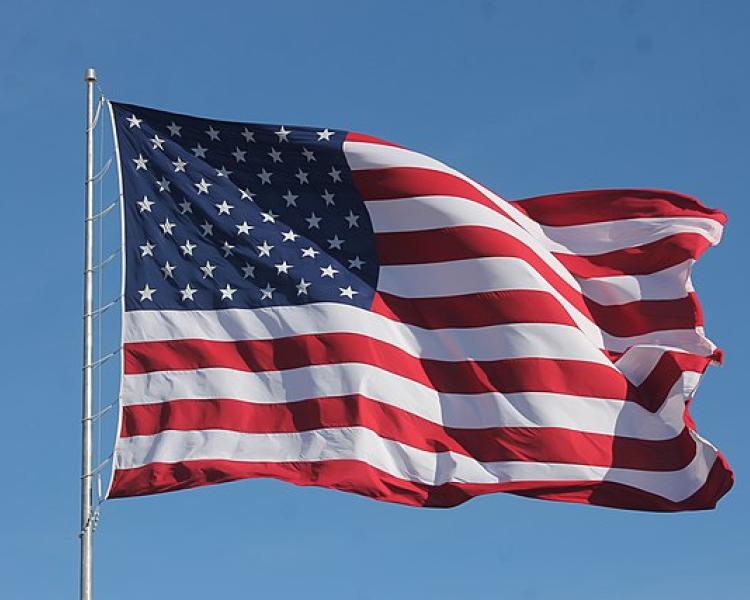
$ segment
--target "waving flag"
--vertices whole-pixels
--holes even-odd
[[[732,474],[720,453],[697,433],[687,408],[705,367],[721,355],[703,333],[702,315],[689,278],[694,260],[720,237],[725,215],[678,193],[642,190],[608,190],[555,195],[510,202],[434,159],[376,138],[336,129],[235,123],[195,118],[123,104],[112,104],[123,194],[124,242],[123,368],[120,427],[110,497],[143,495],[253,477],[274,477],[297,484],[329,487],[405,504],[451,507],[480,494],[502,491],[542,498],[648,510],[710,509],[731,486]]]

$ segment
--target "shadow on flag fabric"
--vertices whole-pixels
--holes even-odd
[[[123,365],[120,418],[109,497],[139,496],[247,478],[271,477],[301,485],[317,485],[408,505],[450,507],[489,492],[508,492],[537,498],[667,512],[712,508],[732,485],[732,474],[720,451],[699,435],[687,409],[704,370],[722,355],[704,335],[702,313],[689,276],[695,260],[720,238],[726,216],[678,193],[649,190],[597,190],[509,201],[433,158],[376,138],[337,129],[224,122],[111,103],[119,159],[124,230]]]

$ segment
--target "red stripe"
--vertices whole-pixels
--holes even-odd
[[[513,490],[513,494],[541,499],[562,501],[636,510],[667,512],[714,509],[717,503],[731,488],[734,482],[733,474],[723,455],[719,452],[705,482],[697,492],[683,501],[674,502],[642,490],[614,482],[605,482],[593,484],[562,482],[558,485],[548,484],[530,485],[528,490]]]
[[[403,298],[384,292],[378,292],[374,297],[371,311],[393,320],[428,329],[480,327],[514,323],[551,323],[575,326],[575,322],[556,299],[549,292],[534,290],[506,290],[447,297],[421,298],[417,299]]]
[[[382,233],[376,233],[375,240],[379,263],[384,266],[411,264],[425,264],[485,257],[518,257],[533,263],[534,267],[543,262],[525,243],[509,233],[488,227],[468,225],[439,229]]]
[[[461,226],[447,229],[376,234],[376,245],[380,263],[384,265],[419,264],[461,260],[480,257],[516,257],[526,262],[569,302],[604,331],[617,337],[629,337],[661,330],[680,329],[693,329],[702,324],[702,314],[695,294],[688,294],[685,298],[665,300],[641,300],[619,305],[602,305],[582,295],[565,281],[530,248],[511,235],[494,229],[475,226]],[[522,294],[515,303],[515,292],[498,292],[494,294],[461,296],[462,299],[473,299],[472,310],[487,298],[501,314],[515,313],[510,318],[513,323],[528,317],[528,322],[565,322],[564,309],[552,297],[537,308],[536,317],[530,317],[532,307],[527,304]],[[388,303],[396,305],[391,312],[400,320],[409,322],[410,315],[418,311],[424,313],[427,309],[409,308],[400,313],[398,309],[410,303],[418,306],[423,299]],[[472,314],[465,303],[458,314]],[[480,307],[479,313],[488,315],[489,307]],[[502,306],[500,299],[508,303]],[[454,304],[458,310],[458,300]]]
[[[348,132],[345,141],[350,142],[362,142],[383,145],[402,148],[402,146],[386,140],[365,134],[360,133],[356,132]]]
[[[583,256],[559,253],[552,253],[574,276],[581,279],[623,275],[643,275],[652,274],[676,265],[690,259],[698,259],[712,243],[698,233],[679,233],[642,245],[597,255]]]
[[[703,325],[703,315],[695,293],[689,293],[685,298],[666,300],[644,300],[618,305],[600,305],[585,297],[585,302],[598,325],[609,334],[621,337],[626,337],[646,334],[662,330],[694,329]]]
[[[352,171],[353,182],[365,201],[387,200],[423,196],[438,196],[459,197],[474,201],[485,206],[515,222],[502,208],[469,182],[452,174],[419,167],[395,167],[391,168]]]
[[[493,492],[505,492],[546,499],[631,509],[658,511],[700,510],[714,508],[717,502],[732,486],[733,476],[723,457],[719,455],[702,487],[686,500],[674,502],[653,494],[617,483],[576,481],[552,482],[521,482],[490,484],[449,483],[438,486],[431,486],[402,480],[359,461],[348,460],[284,463],[243,462],[224,460],[205,460],[187,461],[173,464],[155,463],[132,469],[116,469],[113,484],[108,497],[113,498],[151,494],[250,478],[271,477],[302,486],[318,486],[354,493],[383,501],[416,506],[447,507],[458,506],[474,497]]]
[[[375,339],[351,333],[332,333],[281,338],[270,340],[214,341],[193,339],[129,343],[124,344],[124,371],[126,375],[159,371],[225,368],[249,372],[277,371],[315,365],[346,363],[370,364],[445,393],[520,392],[528,390],[613,399],[637,400],[634,390],[617,370],[600,364],[581,361],[535,358],[519,358],[491,361],[468,360],[456,362],[416,358],[397,347]]]
[[[695,442],[686,428],[672,440],[643,440],[560,428],[498,427],[475,429],[448,427],[429,421],[402,409],[359,395],[341,397],[313,398],[299,402],[272,404],[257,404],[225,399],[209,400],[178,400],[162,403],[124,406],[121,436],[153,435],[166,430],[189,431],[207,429],[261,434],[290,433],[328,428],[365,427],[381,437],[430,452],[450,451],[484,462],[517,461],[577,464],[656,471],[670,471],[682,469],[695,458]]]
[[[677,217],[695,217],[712,219],[722,224],[726,223],[726,215],[720,211],[707,208],[698,200],[686,195],[668,191],[641,189],[615,189],[611,190],[588,190],[547,195],[514,201],[515,205],[523,210],[533,219],[541,224],[551,226],[566,226],[611,221],[623,219]]]
[[[704,357],[680,352],[666,351],[659,359],[655,366],[646,378],[638,387],[644,407],[653,412],[658,411],[673,386],[682,376],[685,371],[689,371],[703,374],[711,362],[712,357]]]

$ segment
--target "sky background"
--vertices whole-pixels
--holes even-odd
[[[627,512],[491,494],[450,510],[406,508],[332,491],[257,480],[105,504],[96,538],[95,593],[101,599],[310,598],[609,598],[745,599],[749,597],[750,476],[747,325],[750,160],[750,2],[638,1],[282,2],[5,2],[0,8],[0,198],[3,220],[0,234],[3,402],[0,591],[2,599],[72,598],[77,594],[80,444],[79,440],[85,91],[82,75],[86,66],[96,66],[104,93],[114,99],[214,118],[337,127],[375,134],[440,158],[509,198],[596,187],[664,187],[693,195],[730,215],[724,241],[701,260],[693,278],[705,308],[708,335],[726,352],[725,366],[708,371],[692,409],[701,432],[724,451],[736,472],[737,484],[714,512],[667,515]],[[117,365],[111,362],[101,390],[105,405]],[[117,344],[107,324],[101,345]],[[111,447],[111,431],[104,429],[103,454]]]

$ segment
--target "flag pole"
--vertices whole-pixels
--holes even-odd
[[[94,97],[96,78],[96,71],[92,68],[87,68],[84,78],[87,88],[85,212],[85,250],[83,331],[82,436],[81,496],[80,564],[80,600],[92,600],[92,566],[93,538],[92,508],[93,494],[93,426],[92,417],[93,395],[93,299],[94,169]]]

